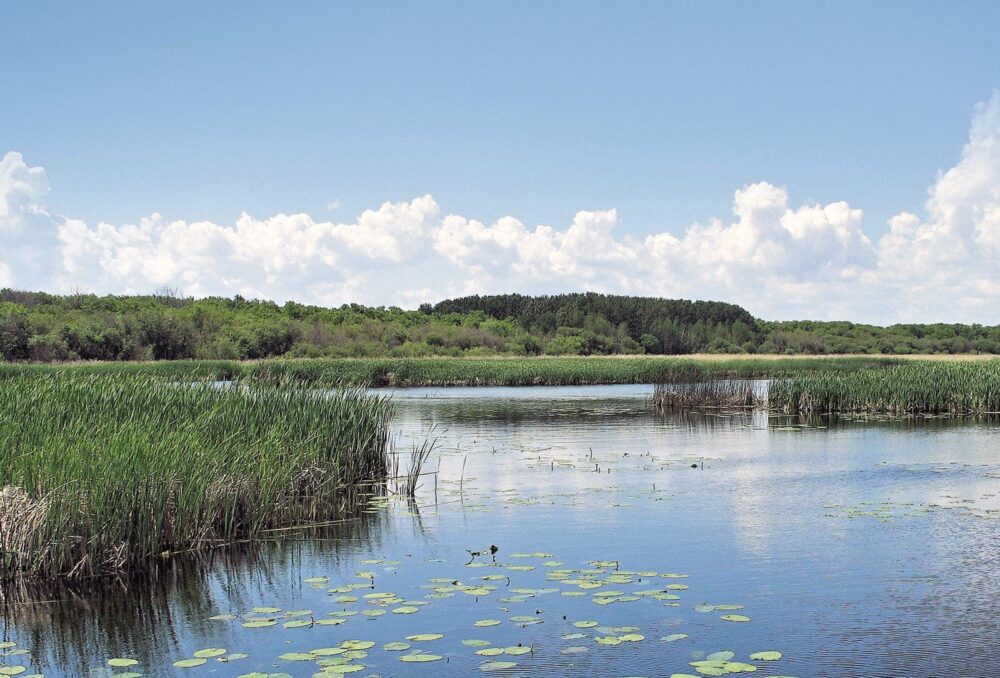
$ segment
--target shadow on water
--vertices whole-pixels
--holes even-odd
[[[371,508],[368,496],[358,496],[350,517],[327,525],[294,528],[274,540],[220,549],[206,553],[177,556],[157,563],[141,575],[72,582],[11,582],[0,591],[4,640],[9,640],[9,630],[16,629],[17,646],[30,649],[34,666],[61,670],[66,675],[94,675],[93,667],[102,666],[122,648],[139,648],[132,656],[145,666],[156,666],[164,656],[174,655],[183,635],[208,634],[211,616],[227,612],[240,616],[259,602],[259,592],[300,585],[302,577],[289,577],[289,573],[305,572],[318,561],[336,566],[347,552],[378,552],[391,525],[387,511]],[[414,520],[415,529],[422,529],[418,519]]]

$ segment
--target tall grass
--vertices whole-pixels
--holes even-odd
[[[339,516],[350,490],[362,483],[385,478],[390,404],[386,399],[355,388],[323,393],[290,383],[269,386],[239,382],[222,388],[207,383],[175,384],[150,375],[82,374],[67,372],[7,374],[0,384],[0,577],[24,575],[83,577],[131,569],[153,556],[257,538],[266,529]]]
[[[882,357],[789,357],[748,355],[739,357],[717,356],[594,356],[491,358],[416,358],[274,359],[252,362],[222,361],[174,361],[135,363],[82,363],[63,366],[20,364],[0,364],[0,380],[23,374],[44,374],[65,370],[80,374],[104,374],[141,375],[168,380],[204,378],[224,380],[241,377],[267,383],[279,383],[288,380],[311,385],[330,387],[341,385],[400,386],[493,386],[664,383],[689,383],[719,379],[745,379],[771,377],[817,371],[836,371],[883,367],[902,362],[898,359]]]
[[[727,379],[723,380],[685,384],[656,384],[652,400],[654,407],[663,410],[670,410],[690,408],[750,408],[763,405],[764,401],[754,382],[750,380]]]
[[[770,384],[768,396],[769,407],[789,413],[818,414],[830,412],[855,412],[897,414],[947,413],[956,414],[976,414],[1000,412],[1000,359],[976,362],[913,362],[878,370],[866,369],[844,372],[823,371],[778,378]]]
[[[729,378],[748,379],[819,370],[850,370],[894,364],[895,360],[883,358],[851,357],[760,358],[751,356],[725,359],[678,356],[580,357],[490,358],[342,359],[276,360],[248,363],[245,367],[247,376],[261,381],[289,378],[305,383],[324,385],[343,383],[383,386],[502,386],[655,383],[689,383]]]

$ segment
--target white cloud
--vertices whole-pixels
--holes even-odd
[[[527,226],[510,215],[490,224],[456,214],[444,215],[430,194],[405,202],[387,202],[347,223],[319,221],[306,214],[281,214],[262,219],[244,213],[231,225],[167,219],[156,213],[134,224],[91,224],[50,214],[44,204],[49,188],[44,169],[28,166],[19,153],[7,153],[0,165],[0,284],[64,291],[78,287],[99,292],[147,292],[166,283],[194,296],[232,294],[328,304],[351,302],[408,305],[459,294],[519,291],[527,293],[590,290],[734,301],[765,318],[816,317],[892,322],[945,320],[1000,323],[1000,108],[999,93],[975,111],[968,143],[955,167],[938,175],[921,215],[903,212],[891,219],[888,232],[874,243],[862,231],[863,211],[843,202],[795,206],[786,189],[761,181],[735,191],[732,219],[712,219],[679,232],[663,231],[641,238],[621,234],[617,210],[579,211],[567,226]]]

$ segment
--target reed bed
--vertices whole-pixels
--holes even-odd
[[[671,410],[695,408],[716,408],[729,409],[758,407],[765,404],[754,382],[750,380],[723,380],[686,384],[656,384],[652,398],[654,408],[662,410]]]
[[[726,379],[751,379],[822,370],[833,371],[877,368],[897,363],[894,359],[874,357],[768,357],[742,356],[737,358],[670,356],[575,356],[567,357],[481,358],[347,359],[273,360],[245,364],[245,374],[251,378],[267,382],[279,379],[291,379],[305,383],[321,385],[345,383],[379,386],[490,386],[689,383]]]
[[[138,569],[151,558],[259,538],[266,530],[339,517],[353,492],[366,483],[379,483],[385,479],[391,404],[383,397],[352,387],[325,393],[287,382],[270,386],[238,381],[224,387],[209,383],[170,383],[157,376],[115,373],[85,374],[68,370],[51,373],[24,372],[0,377],[0,578],[9,579],[26,576],[80,578]]]
[[[488,386],[689,383],[714,380],[764,378],[818,371],[836,371],[883,367],[903,362],[899,359],[874,356],[734,356],[708,355],[686,356],[594,356],[483,358],[476,357],[414,358],[272,359],[248,362],[228,361],[175,361],[120,363],[87,362],[60,366],[33,364],[0,364],[0,380],[24,374],[37,375],[69,370],[76,374],[117,375],[140,375],[171,381],[188,378],[226,380],[240,378],[266,383],[295,382],[324,387],[343,385],[396,386]]]
[[[849,413],[878,413],[894,415],[915,414],[983,414],[1000,412],[1000,359],[977,362],[914,362],[876,370],[866,369],[844,372],[825,371],[784,377],[773,380],[769,387],[768,400],[770,408],[788,413],[815,414],[840,412]]]

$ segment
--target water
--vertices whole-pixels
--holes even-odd
[[[280,659],[283,654],[335,647],[348,638],[374,642],[356,675],[469,675],[491,660],[518,662],[503,675],[700,675],[689,663],[721,650],[758,667],[756,676],[999,676],[1000,572],[1000,426],[984,421],[845,419],[808,422],[744,413],[703,412],[663,418],[647,409],[648,386],[396,390],[398,450],[431,434],[439,439],[414,503],[393,500],[353,521],[265,548],[220,555],[213,561],[167,563],[153,582],[109,582],[97,590],[32,592],[7,599],[3,638],[31,652],[3,658],[48,676],[110,676],[109,657],[135,658],[144,676],[273,674],[312,677],[318,663]],[[415,614],[345,615],[341,624],[284,628],[286,622],[332,619],[329,612],[382,610],[363,596],[393,592],[400,600],[383,609],[416,607]],[[171,665],[207,647],[250,656],[183,669]],[[490,641],[492,647],[531,646],[529,655],[478,656],[469,639]],[[498,587],[477,596],[449,590],[451,597],[427,597],[455,582]],[[613,581],[590,589],[546,576],[558,570],[586,570],[559,576]],[[433,663],[404,663],[398,658],[418,649],[444,657]],[[637,632],[644,640],[602,646],[594,637],[621,636]],[[250,630],[241,621],[270,614],[277,624]],[[780,650],[778,661],[750,661],[750,653]],[[406,641],[409,634],[444,634],[440,640]],[[353,582],[369,587],[333,594],[328,591]],[[413,649],[393,652],[381,647],[402,640]],[[736,610],[695,609],[704,604],[743,606]],[[724,621],[723,614],[745,615],[749,622]],[[250,613],[254,607],[280,608],[282,613]],[[509,621],[513,617],[541,620],[529,626]],[[680,632],[689,635],[672,643],[659,639]],[[475,627],[483,619],[501,620],[498,626]],[[593,619],[599,629],[573,626]],[[225,614],[240,615],[236,620],[210,620]],[[495,566],[487,548],[498,546]],[[597,605],[601,597],[626,599]]]

